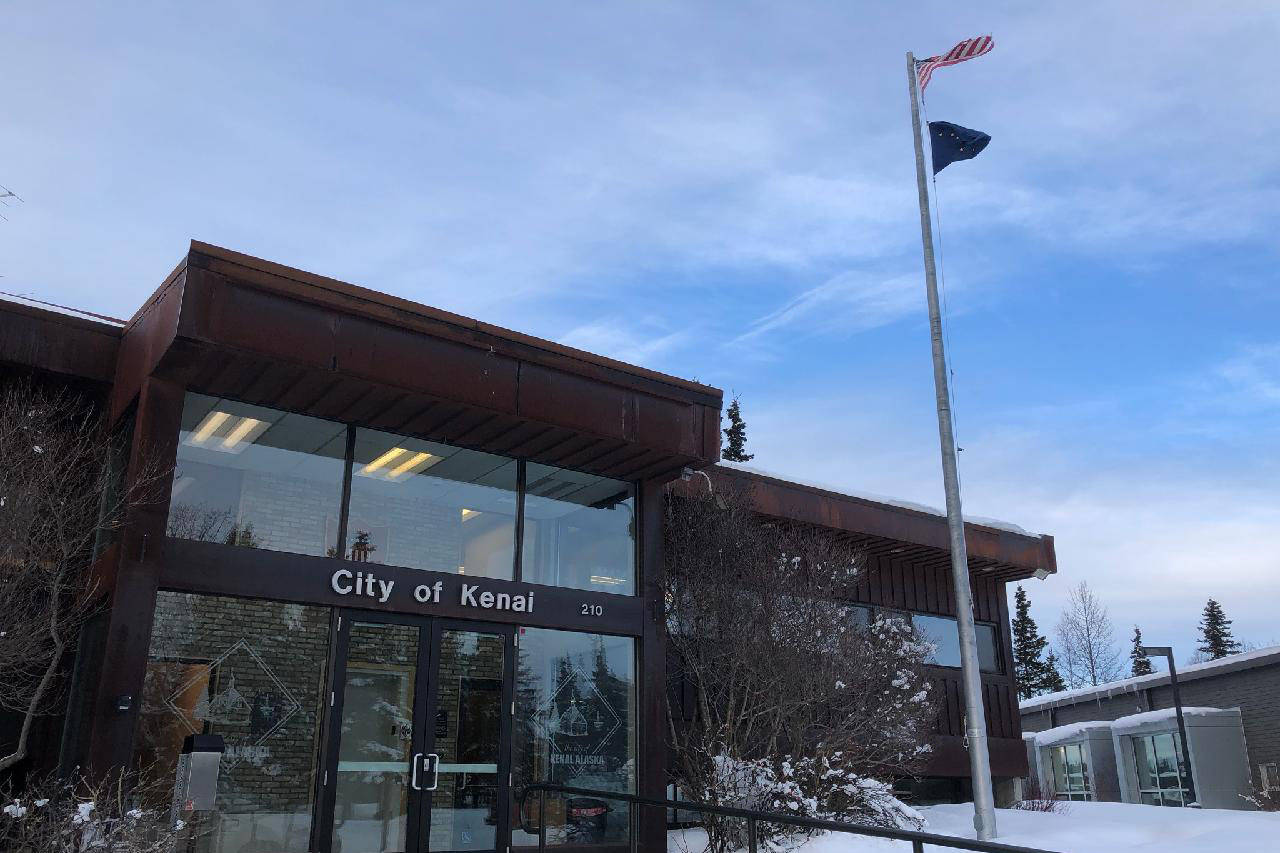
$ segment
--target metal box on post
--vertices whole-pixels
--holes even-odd
[[[186,736],[177,764],[171,815],[171,825],[176,826],[179,821],[189,821],[196,812],[212,811],[215,807],[220,760],[225,749],[223,736],[214,734],[195,734]]]

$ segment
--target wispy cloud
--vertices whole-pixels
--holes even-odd
[[[780,308],[755,320],[747,331],[732,340],[729,345],[739,345],[780,333],[805,336],[821,333],[846,335],[886,325],[922,309],[924,299],[920,273],[912,273],[885,277],[857,272],[845,272],[803,292]]]

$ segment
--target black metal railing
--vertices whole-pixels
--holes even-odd
[[[537,827],[539,853],[544,853],[546,846],[546,794],[560,794],[626,802],[629,810],[630,850],[638,853],[637,815],[641,807],[661,808],[667,810],[698,812],[745,820],[747,825],[748,853],[758,853],[757,823],[776,824],[910,842],[913,853],[923,853],[924,845],[985,853],[1050,853],[1042,849],[967,839],[924,832],[846,823],[686,801],[647,798],[631,794],[572,787],[543,783],[533,783],[524,788],[519,797],[519,813],[526,832],[532,831],[525,824],[526,804],[530,794],[537,792],[539,805]]]

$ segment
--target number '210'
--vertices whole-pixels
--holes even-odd
[[[581,615],[598,616],[602,616],[603,612],[603,606],[599,604],[584,604],[581,605]]]

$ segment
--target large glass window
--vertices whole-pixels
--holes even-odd
[[[1087,753],[1082,744],[1076,743],[1049,748],[1053,778],[1053,796],[1058,799],[1067,800],[1091,800],[1091,796],[1087,757]]]
[[[635,792],[636,710],[635,651],[634,639],[553,630],[521,628],[515,690],[516,699],[513,768],[516,792],[534,781],[608,791]],[[628,809],[625,803],[595,798],[548,798],[545,819],[550,844],[620,844],[629,840]],[[524,827],[517,824],[511,841],[514,846],[537,845],[537,835],[526,831],[538,822],[536,798],[529,798],[532,811],[522,815]]]
[[[357,429],[347,536],[347,559],[511,580],[514,566],[517,463],[512,459],[366,429]]]
[[[534,583],[630,595],[635,593],[635,543],[636,521],[634,489],[630,483],[529,462],[527,466],[522,563],[522,579]]]
[[[1144,804],[1168,806],[1181,806],[1185,804],[1186,786],[1181,772],[1182,756],[1176,733],[1162,733],[1153,735],[1137,736],[1132,738],[1138,788],[1140,799]]]
[[[322,556],[335,549],[343,481],[346,428],[341,424],[189,392],[184,405],[168,522],[169,536]]]
[[[143,690],[137,738],[137,765],[151,783],[141,789],[155,801],[150,804],[167,810],[179,751],[188,734],[221,734],[225,742],[218,782],[216,831],[199,833],[195,842],[196,853],[240,853],[245,850],[308,851],[320,738],[329,632],[329,609],[266,601],[159,592]]]
[[[957,621],[953,618],[914,613],[909,618],[915,628],[935,645],[935,649],[928,662],[938,666],[961,667],[960,646]],[[980,670],[986,672],[1000,672],[1000,665],[998,635],[994,625],[978,623],[975,626]]]

